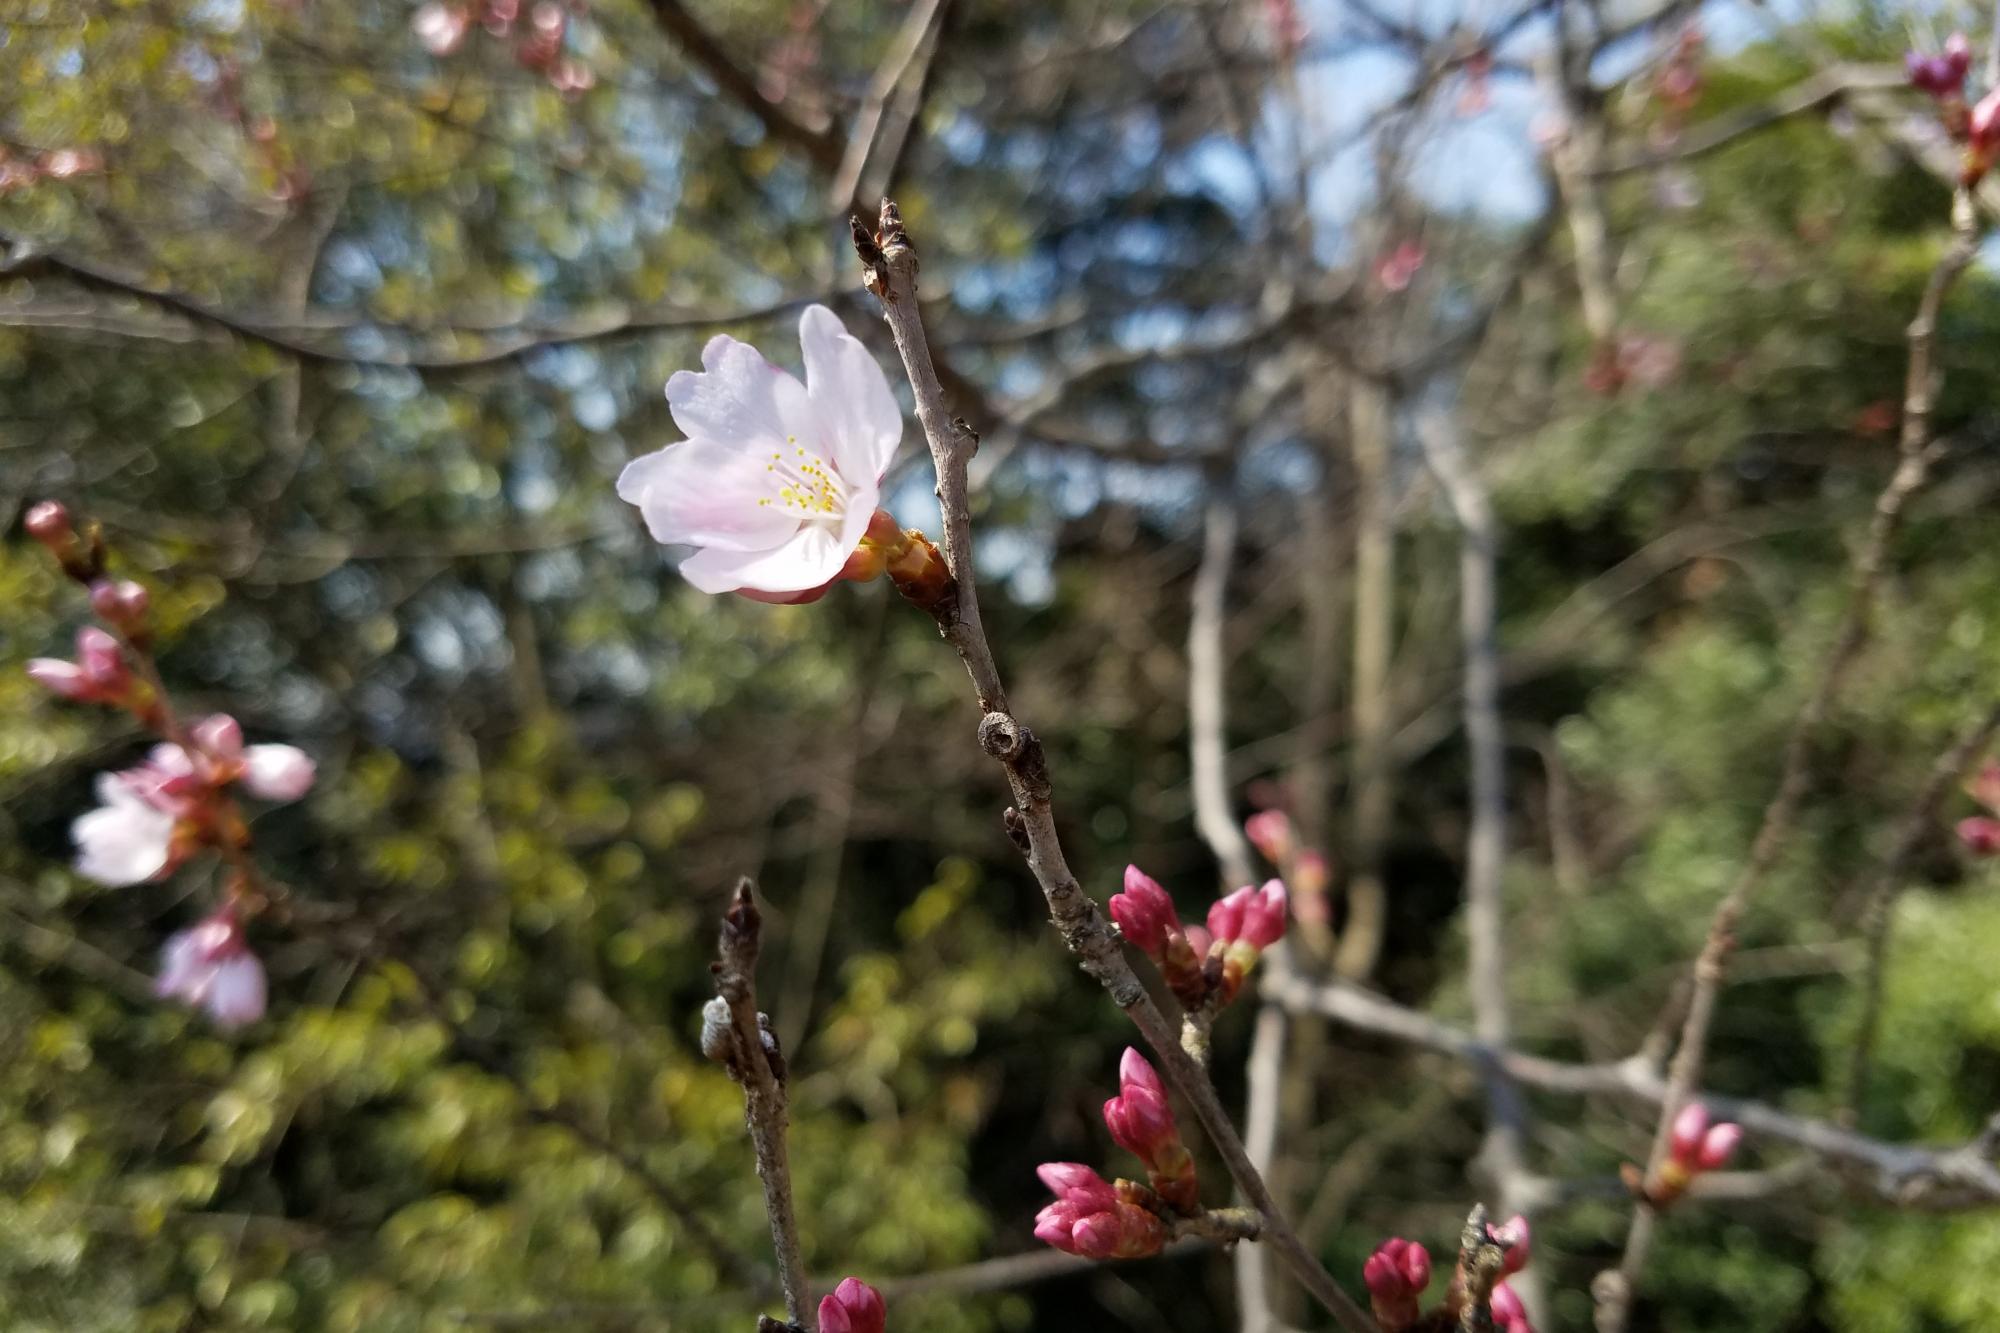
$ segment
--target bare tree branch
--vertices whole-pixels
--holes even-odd
[[[1962,188],[1953,196],[1952,238],[1932,272],[1908,332],[1909,354],[1898,465],[1876,502],[1869,529],[1852,567],[1848,604],[1817,681],[1793,723],[1784,748],[1778,786],[1766,808],[1744,866],[1714,914],[1708,936],[1694,967],[1692,992],[1672,1064],[1645,1176],[1650,1194],[1669,1153],[1672,1122],[1699,1084],[1709,1034],[1737,924],[1748,902],[1787,842],[1808,788],[1810,748],[1848,670],[1865,640],[1889,549],[1910,496],[1924,483],[1935,455],[1931,418],[1942,376],[1935,362],[1936,322],[1945,297],[1976,254],[1980,237],[1974,199]],[[1622,1333],[1651,1244],[1656,1211],[1643,1201],[1638,1205],[1619,1268],[1601,1273],[1595,1285],[1598,1333]]]
[[[793,1326],[811,1332],[810,1293],[798,1235],[786,1141],[787,1099],[783,1058],[767,1017],[756,1008],[755,969],[761,941],[761,916],[754,900],[754,884],[747,878],[740,881],[722,920],[715,973],[718,996],[703,1013],[703,1053],[723,1064],[744,1089],[746,1115],[765,1198],[788,1318]]]
[[[1795,1115],[1759,1101],[1702,1091],[1698,1098],[1718,1116],[1738,1123],[1761,1142],[1790,1144],[1811,1154],[1844,1184],[1884,1203],[1924,1212],[1989,1208],[2000,1203],[2000,1168],[1993,1160],[1994,1130],[1966,1144],[1944,1147],[1894,1144],[1870,1138],[1826,1121]],[[1324,1015],[1349,1027],[1473,1063],[1492,1060],[1519,1084],[1555,1094],[1611,1097],[1633,1105],[1655,1108],[1664,1105],[1670,1087],[1657,1071],[1637,1057],[1605,1063],[1575,1063],[1486,1046],[1475,1034],[1394,1003],[1348,981],[1314,983],[1291,972],[1272,968],[1260,982],[1265,998],[1298,1012]]]
[[[917,305],[917,258],[894,203],[884,200],[879,230],[872,235],[857,219],[854,235],[870,289],[880,298],[915,395],[917,410],[936,468],[946,561],[957,584],[957,598],[937,611],[940,628],[967,668],[983,714],[979,728],[980,747],[1004,766],[1015,801],[1006,823],[1047,901],[1053,921],[1082,966],[1130,1016],[1156,1055],[1167,1079],[1193,1109],[1238,1186],[1263,1221],[1265,1235],[1297,1278],[1351,1333],[1375,1333],[1374,1321],[1329,1275],[1291,1229],[1247,1155],[1224,1108],[1200,1067],[1182,1050],[1176,1034],[1125,959],[1116,936],[1066,864],[1054,821],[1050,775],[1043,747],[1032,731],[1009,713],[1004,688],[980,619],[974,579],[966,471],[979,439],[963,421],[948,417]]]
[[[1471,812],[1465,878],[1469,984],[1478,1038],[1489,1049],[1504,1050],[1511,1044],[1503,896],[1508,814],[1505,781],[1505,736],[1499,696],[1497,529],[1485,482],[1463,451],[1452,425],[1436,413],[1423,413],[1417,421],[1417,434],[1428,466],[1446,496],[1460,530],[1459,569],[1460,626],[1464,667],[1463,706],[1471,770]],[[1489,1061],[1480,1067],[1487,1094],[1488,1129],[1481,1155],[1494,1180],[1503,1216],[1525,1208],[1527,1107],[1503,1068]],[[1523,1271],[1512,1283],[1535,1320],[1545,1319],[1545,1302],[1537,1275]]]

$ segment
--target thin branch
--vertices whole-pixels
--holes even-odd
[[[1862,1016],[1850,1061],[1842,1119],[1851,1124],[1858,1120],[1862,1110],[1880,1026],[1888,948],[1894,904],[1913,858],[1935,824],[1938,808],[1949,786],[1964,773],[1976,754],[2000,731],[2000,704],[1974,723],[1935,763],[1924,786],[1905,816],[1891,853],[1870,890],[1862,919],[1867,952],[1863,984]]]
[[[761,939],[761,915],[755,904],[753,882],[742,878],[721,921],[718,962],[714,966],[718,998],[704,1010],[702,1040],[704,1054],[724,1064],[744,1089],[746,1116],[767,1208],[788,1319],[794,1327],[812,1331],[809,1288],[798,1235],[786,1141],[787,1103],[784,1062],[767,1017],[756,1010],[755,970]]]
[[[1465,884],[1469,986],[1478,1038],[1491,1049],[1507,1049],[1511,1039],[1506,967],[1503,893],[1508,814],[1505,780],[1505,736],[1499,697],[1497,530],[1485,481],[1464,453],[1452,426],[1435,414],[1420,414],[1416,430],[1427,464],[1447,498],[1459,528],[1460,627],[1464,665],[1463,707],[1471,769],[1470,816]],[[1487,1095],[1488,1129],[1482,1154],[1493,1176],[1503,1216],[1522,1209],[1526,1178],[1527,1107],[1501,1067],[1489,1062],[1480,1068]],[[1539,1284],[1526,1272],[1514,1284],[1535,1320],[1546,1317]]]
[[[1987,1208],[2000,1204],[2000,1167],[1993,1162],[1993,1137],[1985,1133],[1968,1144],[1939,1147],[1897,1144],[1870,1138],[1827,1121],[1795,1115],[1760,1101],[1701,1091],[1698,1098],[1718,1117],[1739,1123],[1760,1142],[1790,1144],[1811,1154],[1844,1183],[1884,1203],[1915,1210],[1938,1212]],[[1264,997],[1295,1012],[1323,1015],[1348,1027],[1475,1064],[1492,1061],[1521,1085],[1556,1094],[1611,1097],[1636,1106],[1656,1108],[1664,1104],[1669,1088],[1657,1071],[1639,1058],[1597,1063],[1569,1062],[1486,1045],[1475,1034],[1395,1003],[1348,981],[1315,983],[1287,969],[1272,968],[1260,982]]]
[[[1602,162],[1596,169],[1598,175],[1606,177],[1654,169],[1700,157],[1801,114],[1838,101],[1855,91],[1880,91],[1905,87],[1909,76],[1897,65],[1843,65],[1823,70],[1762,103],[1727,113],[1683,132],[1670,146],[1656,150],[1649,149]]]
[[[773,139],[799,149],[823,173],[838,169],[843,151],[835,127],[813,127],[797,117],[786,106],[765,96],[758,86],[755,76],[732,56],[719,39],[678,0],[649,0],[650,7],[661,28],[675,41],[688,59],[701,68],[724,94],[755,116]]]
[[[947,0],[918,0],[911,7],[892,46],[873,78],[854,118],[846,146],[835,169],[827,198],[832,208],[845,212],[864,207],[863,177],[870,160],[875,157],[889,103],[904,84],[913,67],[935,50],[935,35]],[[899,144],[883,144],[892,155],[900,151]],[[919,82],[926,72],[919,70]]]
[[[1851,663],[1865,640],[1891,542],[1899,530],[1907,501],[1926,479],[1935,454],[1930,422],[1943,373],[1935,365],[1937,318],[1946,295],[1975,257],[1980,237],[1972,194],[1962,188],[1953,195],[1952,238],[1929,278],[1916,315],[1908,329],[1909,355],[1898,466],[1875,504],[1867,536],[1855,559],[1847,608],[1816,683],[1794,721],[1785,745],[1777,788],[1767,806],[1744,866],[1715,912],[1706,941],[1695,964],[1693,986],[1645,1174],[1650,1193],[1668,1156],[1672,1121],[1690,1099],[1700,1079],[1708,1038],[1738,920],[1788,840],[1808,787],[1811,747]],[[1643,1202],[1637,1207],[1620,1266],[1601,1274],[1595,1285],[1598,1333],[1623,1333],[1654,1231],[1654,1210]]]
[[[1226,768],[1226,647],[1224,641],[1228,583],[1237,540],[1238,516],[1227,478],[1212,478],[1213,492],[1205,508],[1202,553],[1193,585],[1187,646],[1192,799],[1197,831],[1219,861],[1225,881],[1232,886],[1249,883],[1255,877],[1248,843],[1231,809]]]
[[[1192,1108],[1244,1196],[1262,1218],[1266,1237],[1296,1276],[1350,1333],[1376,1333],[1373,1318],[1339,1287],[1298,1238],[1249,1159],[1220,1100],[1126,960],[1116,936],[1066,864],[1054,821],[1051,784],[1045,753],[1035,733],[1008,712],[1004,688],[979,616],[973,568],[967,469],[979,439],[962,420],[948,419],[917,303],[917,257],[893,202],[885,200],[877,233],[855,221],[855,241],[871,290],[880,298],[914,392],[918,415],[936,468],[945,558],[957,584],[956,596],[936,611],[941,631],[967,667],[982,713],[978,743],[1005,768],[1015,803],[1005,822],[1045,897],[1053,921],[1086,972],[1101,983],[1154,1050],[1166,1078]]]

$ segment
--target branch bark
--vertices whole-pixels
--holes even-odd
[[[1043,893],[1053,921],[1081,965],[1129,1015],[1155,1053],[1165,1077],[1191,1107],[1248,1203],[1262,1217],[1265,1236],[1297,1278],[1350,1333],[1376,1333],[1373,1318],[1345,1293],[1305,1247],[1275,1204],[1205,1074],[1180,1047],[1178,1036],[1125,959],[1116,936],[1067,865],[1054,822],[1051,779],[1041,741],[1009,712],[1003,684],[980,618],[973,565],[967,469],[979,439],[965,421],[948,417],[917,304],[917,257],[894,203],[884,200],[878,230],[873,234],[857,219],[854,228],[856,248],[866,270],[866,286],[880,298],[915,396],[918,416],[936,468],[945,560],[957,584],[956,595],[936,611],[941,632],[964,662],[983,714],[978,730],[980,747],[1004,767],[1014,799],[1005,823]]]
[[[788,1319],[794,1328],[811,1331],[810,1296],[796,1222],[786,1138],[788,1108],[783,1057],[767,1017],[756,1010],[755,970],[761,939],[761,916],[755,904],[753,882],[740,879],[721,924],[718,961],[714,966],[718,996],[704,1011],[702,1038],[703,1053],[724,1065],[744,1090],[746,1116],[762,1184]]]
[[[1422,414],[1416,430],[1428,467],[1443,489],[1459,528],[1460,627],[1464,665],[1463,705],[1471,771],[1471,811],[1465,878],[1469,985],[1478,1037],[1490,1050],[1506,1049],[1512,1040],[1506,968],[1503,890],[1508,823],[1497,636],[1497,531],[1485,482],[1465,455],[1451,424],[1434,414]],[[1502,1216],[1526,1209],[1529,1179],[1526,1165],[1527,1107],[1512,1081],[1496,1062],[1480,1065],[1487,1098],[1488,1128],[1481,1155],[1494,1180]],[[1534,1320],[1545,1320],[1545,1304],[1536,1274],[1525,1271],[1512,1282]]]
[[[1795,1115],[1763,1102],[1702,1091],[1697,1096],[1718,1117],[1739,1123],[1760,1142],[1789,1144],[1807,1152],[1844,1183],[1878,1201],[1902,1208],[1938,1212],[1992,1207],[2000,1202],[2000,1167],[1993,1162],[1994,1127],[1967,1144],[1935,1147],[1891,1143],[1868,1137],[1826,1121]],[[1352,1028],[1474,1064],[1490,1060],[1518,1084],[1554,1094],[1610,1097],[1635,1106],[1661,1107],[1670,1091],[1667,1081],[1641,1058],[1597,1063],[1569,1062],[1486,1045],[1474,1033],[1397,1004],[1348,981],[1312,982],[1290,971],[1273,968],[1260,981],[1265,998],[1294,1012],[1320,1014]]]

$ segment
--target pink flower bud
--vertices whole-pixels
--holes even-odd
[[[1185,938],[1192,952],[1199,958],[1206,958],[1213,948],[1214,938],[1206,928],[1198,926],[1187,926],[1184,932]]]
[[[1431,1279],[1431,1260],[1423,1245],[1396,1237],[1383,1242],[1364,1264],[1363,1279],[1370,1293],[1372,1309],[1377,1321],[1387,1333],[1401,1333],[1415,1324],[1421,1315],[1420,1296]]]
[[[1906,54],[1905,61],[1907,74],[1912,85],[1936,98],[1956,97],[1962,93],[1962,86],[1970,67],[1971,57],[1969,42],[1962,33],[1955,33],[1946,41],[1942,54],[1927,56],[1913,51]]]
[[[1523,1215],[1518,1214],[1491,1231],[1493,1242],[1504,1248],[1503,1275],[1518,1272],[1527,1265],[1531,1256],[1530,1243],[1531,1230],[1529,1220]]]
[[[1077,1163],[1045,1163],[1037,1168],[1037,1176],[1062,1202],[1099,1203],[1108,1208],[1117,1198],[1115,1188],[1090,1167]]]
[[[1144,1257],[1158,1252],[1166,1240],[1164,1225],[1148,1210],[1120,1197],[1118,1190],[1088,1167],[1073,1163],[1050,1163],[1038,1168],[1038,1174],[1058,1197],[1038,1213],[1033,1233],[1039,1240],[1065,1252],[1095,1259]]]
[[[2000,819],[1984,817],[1970,817],[1959,822],[1956,828],[1957,836],[1970,852],[1979,856],[1990,856],[2000,853]],[[34,664],[30,663],[30,674],[34,672]]]
[[[1163,1082],[1149,1063],[1135,1049],[1127,1048],[1121,1061],[1121,1093],[1104,1104],[1103,1117],[1115,1141],[1147,1164],[1150,1186],[1175,1208],[1190,1215],[1199,1208],[1199,1195],[1193,1160],[1180,1137]]]
[[[1672,1158],[1685,1166],[1691,1166],[1699,1151],[1701,1143],[1709,1128],[1709,1116],[1705,1107],[1698,1101],[1689,1101],[1676,1115],[1671,1125],[1669,1147]]]
[[[224,714],[215,714],[201,720],[190,729],[190,738],[198,749],[206,755],[225,764],[232,765],[241,760],[244,751],[242,730],[239,723],[231,716]]]
[[[1268,861],[1280,865],[1291,856],[1295,846],[1292,824],[1286,813],[1281,810],[1271,809],[1252,814],[1245,822],[1244,831],[1249,840]]]
[[[99,579],[91,585],[89,594],[93,610],[105,622],[131,633],[143,629],[150,607],[150,597],[143,586],[134,581]]]
[[[1270,879],[1246,906],[1242,938],[1253,946],[1261,950],[1269,947],[1280,939],[1285,932],[1287,921],[1287,895],[1285,885],[1279,879]]]
[[[25,668],[29,677],[60,697],[73,701],[111,703],[123,702],[133,687],[134,682],[118,641],[100,628],[88,626],[77,635],[77,662],[48,658],[32,659]]]
[[[29,660],[25,668],[26,674],[35,682],[59,697],[73,701],[87,701],[92,686],[82,667],[65,659],[38,658]]]
[[[842,1280],[831,1294],[822,1299],[818,1313],[819,1333],[884,1333],[886,1314],[881,1296],[874,1288],[852,1276]]]
[[[104,689],[122,688],[129,680],[130,674],[121,645],[112,635],[93,625],[79,631],[77,639],[78,660],[83,670],[93,683]]]
[[[1493,1323],[1503,1333],[1533,1333],[1524,1304],[1508,1283],[1502,1281],[1493,1288],[1490,1299],[1489,1308]]]
[[[316,778],[314,761],[301,750],[289,745],[265,744],[250,746],[244,751],[241,781],[244,789],[257,798],[275,802],[289,802],[303,797],[311,788]]]
[[[74,530],[70,514],[62,503],[52,500],[46,500],[33,505],[24,516],[24,528],[32,538],[53,550],[74,536]]]
[[[1179,930],[1180,923],[1170,896],[1159,884],[1134,865],[1128,865],[1124,877],[1124,891],[1109,900],[1110,914],[1126,940],[1158,964],[1164,960],[1169,930]]]
[[[1726,1165],[1734,1154],[1743,1137],[1743,1131],[1740,1125],[1725,1122],[1713,1125],[1702,1139],[1694,1164],[1701,1170],[1708,1171],[1717,1170]]]

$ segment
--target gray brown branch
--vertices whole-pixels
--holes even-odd
[[[731,1075],[744,1089],[746,1114],[767,1209],[788,1318],[794,1327],[811,1331],[810,1296],[797,1227],[786,1139],[787,1101],[785,1064],[767,1017],[756,1010],[755,971],[761,936],[761,915],[756,907],[752,880],[741,879],[721,922],[718,962],[713,965],[718,995],[704,1011],[702,1042],[704,1054],[726,1066]]]
[[[964,421],[949,417],[917,304],[917,255],[893,201],[884,200],[877,230],[855,220],[855,247],[865,269],[865,285],[880,299],[915,396],[917,411],[936,469],[945,558],[957,584],[956,597],[936,612],[942,634],[958,653],[972,681],[982,713],[978,734],[980,746],[1004,768],[1014,800],[1005,824],[1045,897],[1053,922],[1083,969],[1102,984],[1154,1051],[1165,1077],[1193,1110],[1245,1198],[1262,1218],[1266,1238],[1296,1277],[1351,1333],[1375,1333],[1375,1322],[1325,1271],[1285,1220],[1203,1071],[1181,1048],[1176,1033],[1126,961],[1117,937],[1067,865],[1054,823],[1052,783],[1043,747],[1031,729],[1010,714],[1001,678],[980,619],[973,565],[967,469],[979,438]]]

